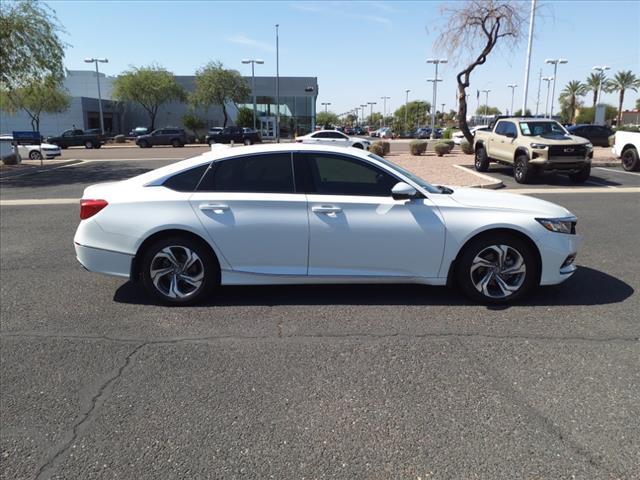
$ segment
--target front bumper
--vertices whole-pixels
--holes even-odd
[[[576,255],[582,242],[582,236],[552,232],[545,232],[536,242],[540,252],[542,263],[542,269],[540,283],[542,285],[553,285],[561,283],[570,277],[578,269],[574,261],[569,265],[563,265],[570,255]]]
[[[133,259],[133,255],[96,248],[88,247],[78,243],[74,243],[77,258],[83,267],[89,271],[114,276],[128,278],[130,277],[131,265]]]

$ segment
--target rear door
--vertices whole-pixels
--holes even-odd
[[[309,209],[309,276],[370,276],[395,278],[434,277],[438,275],[444,247],[444,225],[438,209],[427,199],[393,200],[390,189],[400,180],[388,172],[373,164],[351,155],[330,153],[296,153],[296,171],[304,171]]]
[[[234,271],[257,274],[306,275],[308,255],[308,224],[306,195],[296,190],[293,172],[292,154],[288,152],[248,155],[214,162],[190,200],[193,209],[216,246]]]

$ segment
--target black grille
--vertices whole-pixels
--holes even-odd
[[[563,146],[554,146],[549,146],[549,157],[585,157],[587,153],[587,148],[583,145],[574,146],[574,145]]]

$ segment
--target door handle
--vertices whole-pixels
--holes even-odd
[[[229,206],[225,204],[200,204],[199,206],[200,210],[205,211],[212,211],[215,213],[221,213],[225,211],[229,210]]]
[[[342,208],[339,207],[326,205],[321,205],[323,206],[316,206],[312,207],[312,212],[316,213],[331,214],[335,215],[336,214],[342,212]]]

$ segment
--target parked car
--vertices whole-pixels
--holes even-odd
[[[640,171],[640,132],[616,131],[614,139],[614,146],[612,147],[612,151],[617,158],[621,158],[623,168],[627,171]]]
[[[142,148],[150,148],[157,145],[170,145],[174,147],[183,147],[188,141],[187,135],[184,129],[172,127],[168,127],[166,128],[158,129],[148,134],[138,136],[135,141],[138,146]]]
[[[609,137],[614,134],[613,130],[607,126],[580,124],[568,127],[567,130],[571,135],[575,135],[586,139],[595,146],[609,147]]]
[[[374,130],[370,133],[371,138],[372,137],[379,137],[380,131],[383,129],[381,128]]]
[[[39,145],[19,145],[18,150],[21,158],[24,159],[39,160],[44,158],[48,159],[52,159],[61,155],[61,148],[57,145],[46,143],[42,143]],[[1,157],[13,152],[15,147],[10,146],[13,139],[13,135],[0,135],[0,141],[4,145],[9,147],[4,149]]]
[[[205,143],[210,144],[214,142],[211,142],[212,137],[218,135],[224,129],[221,127],[211,127],[207,133],[205,137]]]
[[[388,139],[393,138],[393,136],[392,129],[389,127],[385,127],[381,129],[379,133],[379,137],[382,139]]]
[[[419,127],[421,128],[417,128],[413,135],[414,138],[419,139],[426,139],[430,138],[431,134],[431,130],[430,127]]]
[[[471,188],[450,188],[432,185],[391,162],[363,150],[313,145],[268,145],[215,150],[123,181],[87,186],[80,201],[80,222],[73,241],[78,261],[88,270],[141,282],[150,295],[163,302],[181,305],[199,302],[214,292],[223,295],[220,285],[410,282],[431,285],[459,284],[463,292],[476,302],[501,304],[516,301],[535,286],[560,284],[576,272],[575,259],[582,238],[576,234],[576,216],[561,206],[529,196]]]
[[[239,144],[250,145],[257,143],[261,143],[262,139],[260,133],[251,129],[234,126],[230,126],[222,129],[218,134],[209,136],[208,141],[209,144],[218,143],[231,143],[231,142]]]
[[[519,183],[528,183],[538,171],[549,171],[566,173],[573,182],[584,183],[590,176],[593,145],[583,138],[570,135],[564,127],[554,120],[523,117],[499,117],[491,127],[491,131],[477,131],[474,138],[475,169],[482,172],[488,170],[490,162],[498,162],[513,166],[515,180]]]
[[[99,132],[91,133],[78,129],[71,129],[65,131],[58,136],[51,136],[46,138],[46,142],[57,146],[63,149],[74,146],[83,146],[88,149],[100,148],[104,142],[104,138]]]
[[[352,131],[351,135],[359,135],[363,136],[368,134],[367,133],[362,127],[358,126],[357,126],[353,128]]]
[[[137,127],[135,128],[129,132],[128,136],[131,137],[135,138],[141,135],[145,135],[150,133],[150,129],[146,127]]]
[[[463,131],[457,131],[452,134],[452,139],[455,145],[460,145],[461,141],[465,138],[463,133],[461,132]],[[477,131],[489,131],[490,129],[488,126],[484,125],[480,126],[477,126],[473,127],[469,130],[473,137]]]
[[[321,145],[328,145],[349,147],[353,147],[367,150],[372,143],[367,140],[360,138],[351,137],[335,130],[323,130],[295,138],[297,143],[303,143]]]

